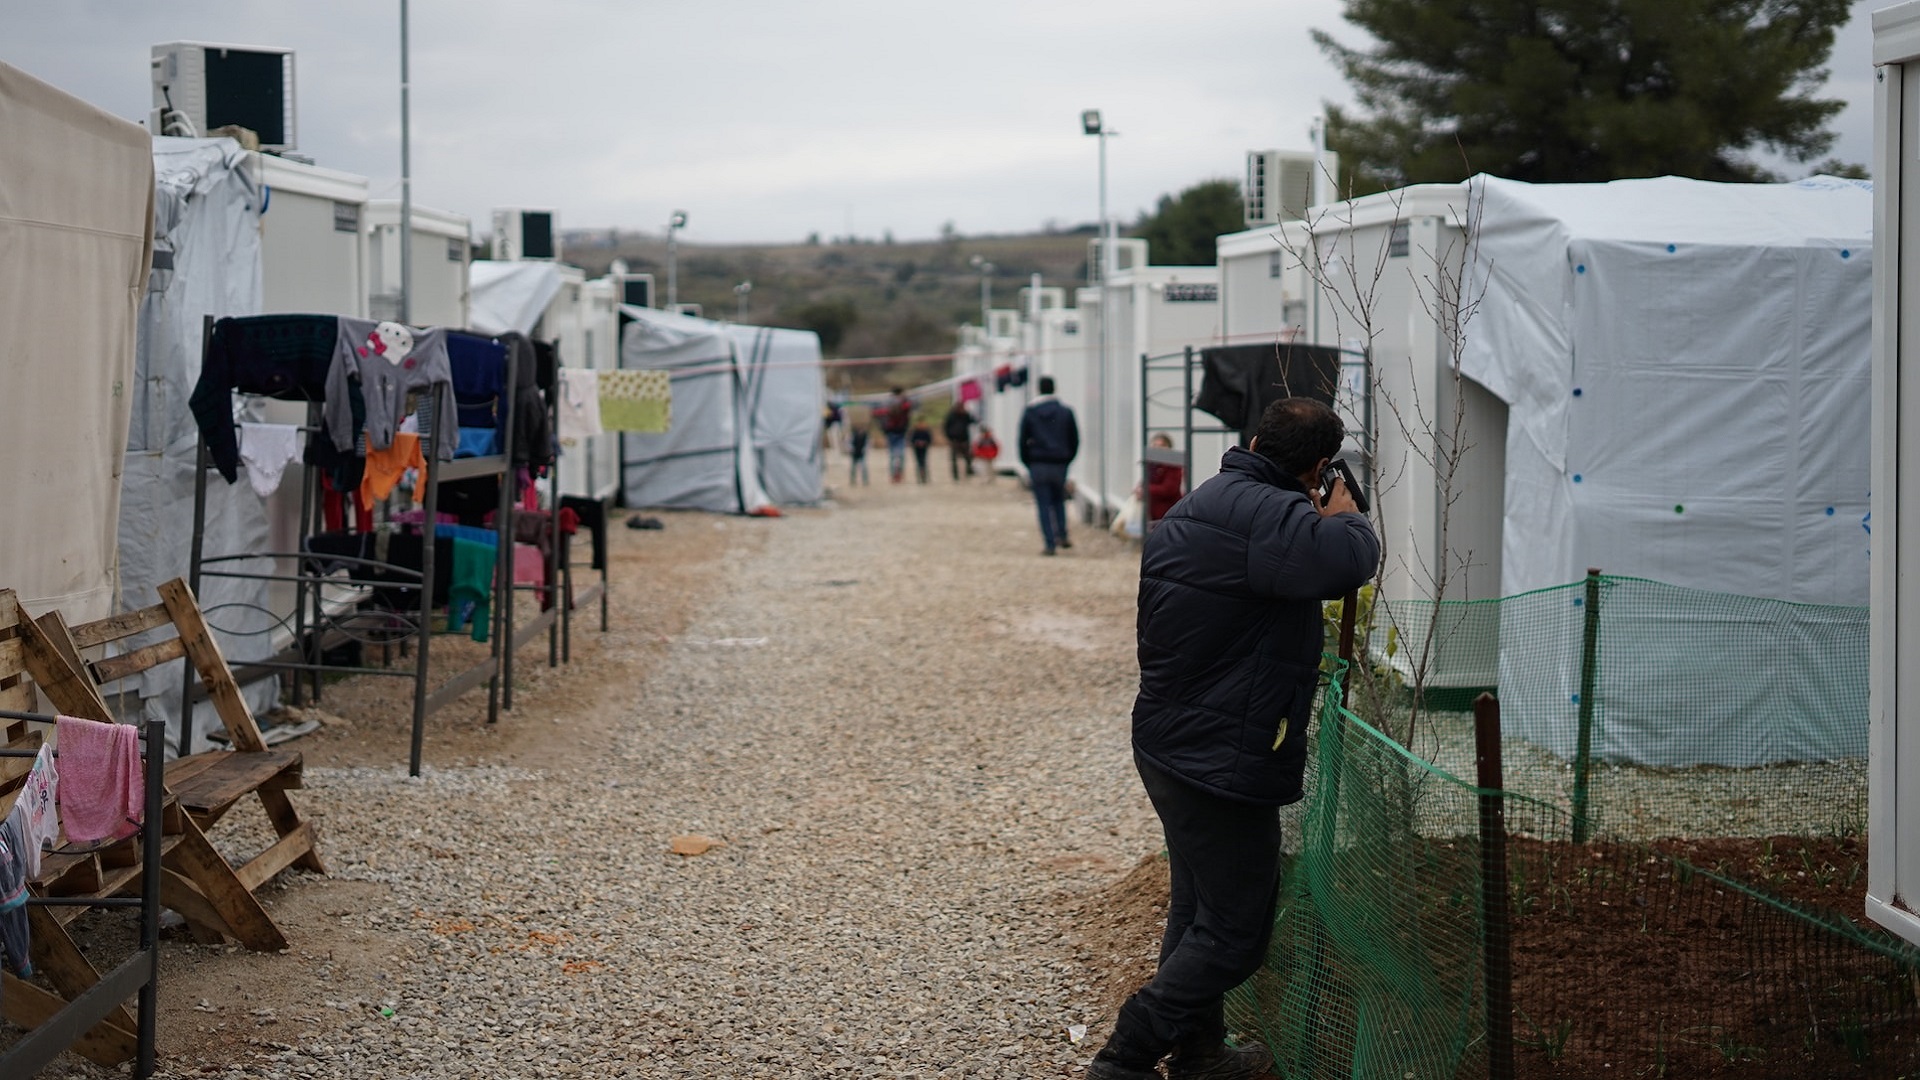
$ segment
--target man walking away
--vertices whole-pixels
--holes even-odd
[[[1086,1071],[1095,1080],[1153,1080],[1164,1056],[1169,1080],[1243,1080],[1267,1074],[1271,1056],[1258,1042],[1227,1048],[1222,996],[1259,970],[1267,951],[1275,917],[1281,842],[1278,807],[1301,800],[1309,721],[1315,704],[1323,639],[1321,602],[1355,590],[1376,572],[1379,540],[1340,480],[1321,496],[1320,478],[1345,437],[1340,419],[1322,403],[1290,397],[1269,405],[1248,448],[1227,450],[1218,473],[1172,507],[1143,543],[1137,622],[1140,686],[1133,711],[1132,739],[1137,770],[1162,824],[1170,863],[1171,897],[1156,975],[1121,1006],[1111,1038]]]
[[[1042,555],[1053,556],[1057,548],[1072,548],[1067,535],[1065,509],[1067,470],[1078,451],[1079,435],[1073,410],[1054,397],[1055,385],[1052,376],[1042,376],[1037,386],[1041,394],[1028,405],[1021,418],[1018,445],[1021,461],[1027,469],[1036,504],[1044,546]]]
[[[913,410],[912,402],[898,386],[892,388],[880,417],[881,428],[887,444],[890,480],[894,483],[901,483],[904,473],[908,438]]]
[[[965,475],[970,478],[974,475],[973,454],[971,444],[971,430],[975,421],[965,404],[956,402],[948,413],[943,423],[943,434],[949,447],[950,473],[954,482],[961,480],[961,466],[964,461]]]
[[[910,444],[914,458],[917,482],[921,484],[929,483],[928,457],[933,441],[933,434],[923,416],[915,420],[910,431]]]

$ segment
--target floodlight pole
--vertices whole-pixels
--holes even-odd
[[[749,314],[749,300],[753,285],[749,279],[735,286],[734,290],[738,299],[738,312],[737,321],[744,324]]]
[[[410,322],[410,300],[412,253],[410,158],[410,90],[407,0],[399,0],[400,20],[401,144],[401,198],[399,240],[400,246],[400,286],[397,317],[402,324]]]
[[[1099,402],[1097,433],[1099,452],[1098,474],[1099,488],[1098,494],[1100,521],[1103,526],[1109,523],[1107,462],[1108,454],[1106,422],[1109,406],[1108,350],[1110,337],[1109,328],[1112,304],[1111,280],[1117,261],[1114,253],[1115,237],[1108,209],[1107,186],[1107,137],[1114,133],[1104,124],[1099,110],[1086,110],[1082,112],[1083,133],[1096,136],[1098,140],[1100,229],[1100,311],[1098,381]]]
[[[677,230],[685,225],[687,220],[686,212],[677,210],[672,212],[668,223],[667,236],[668,245],[667,258],[668,277],[667,292],[667,310],[677,314],[679,311],[677,299],[677,249],[676,242]]]
[[[969,261],[981,274],[981,325],[983,336],[990,338],[991,284],[991,276],[995,270],[995,265],[976,254]]]

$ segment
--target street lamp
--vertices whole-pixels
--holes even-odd
[[[748,280],[736,285],[733,290],[738,298],[738,314],[737,321],[745,324],[749,311],[749,300],[753,287],[752,281]]]
[[[991,277],[996,268],[993,263],[976,254],[969,259],[970,265],[977,269],[981,275],[981,326],[983,338],[990,336],[991,288]]]
[[[668,282],[667,287],[667,310],[678,314],[677,292],[676,239],[677,230],[685,226],[687,222],[686,211],[674,210],[668,222],[667,235],[668,248],[667,253]]]
[[[1108,214],[1106,141],[1108,136],[1119,134],[1105,126],[1099,109],[1088,109],[1081,112],[1083,134],[1097,137],[1099,160],[1100,256],[1098,278],[1100,289],[1100,308],[1098,381],[1099,391],[1097,436],[1099,448],[1099,502],[1101,522],[1106,525],[1108,517],[1107,456],[1106,424],[1108,407],[1108,353],[1110,311],[1113,305],[1109,285],[1116,263],[1112,222]]]

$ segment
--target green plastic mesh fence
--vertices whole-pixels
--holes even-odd
[[[1341,706],[1339,680],[1332,678],[1315,731],[1308,800],[1287,813],[1286,881],[1268,963],[1229,1002],[1235,1025],[1265,1038],[1281,1077],[1399,1080],[1488,1076],[1496,1061],[1512,1060],[1514,1076],[1563,1078],[1644,1076],[1885,1077],[1920,1075],[1920,953],[1860,918],[1865,845],[1851,837],[1698,838],[1643,841],[1606,836],[1549,800],[1476,788]],[[1505,936],[1511,974],[1489,998],[1490,947]],[[1495,1052],[1487,1002],[1507,995],[1505,1053]],[[1495,793],[1506,817],[1494,843],[1483,842],[1482,808]],[[1489,882],[1504,882],[1507,903],[1489,906]]]
[[[1647,580],[1597,575],[1584,581],[1491,602],[1381,602],[1369,613],[1372,668],[1355,673],[1354,710],[1428,760],[1457,775],[1472,775],[1471,696],[1497,687],[1503,714],[1507,788],[1571,812],[1607,836],[1634,841],[1676,836],[1849,836],[1865,831],[1868,613],[1864,607],[1806,605],[1678,588]]]

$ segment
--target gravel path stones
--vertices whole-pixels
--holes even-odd
[[[398,768],[310,768],[307,801],[322,815],[334,878],[382,885],[377,904],[336,914],[342,932],[377,933],[393,960],[376,994],[341,992],[321,968],[313,1008],[338,1014],[309,1038],[291,1023],[273,1027],[248,1062],[168,1060],[166,1075],[321,1077],[1074,1077],[1093,1049],[1069,1042],[1069,1024],[1105,1025],[1059,901],[1117,879],[1160,840],[1127,755],[1137,550],[1082,528],[1077,548],[1045,560],[1025,492],[1006,482],[864,487],[832,507],[724,528],[763,531],[738,544],[734,564],[682,635],[608,641],[605,664],[646,645],[667,651],[643,680],[606,671],[615,735],[562,767],[444,766],[409,781]],[[674,580],[619,582],[619,604],[641,604]],[[507,724],[556,724],[533,693]],[[698,857],[669,854],[672,839],[695,834],[717,843]],[[675,514],[669,529],[707,529],[714,518]]]

